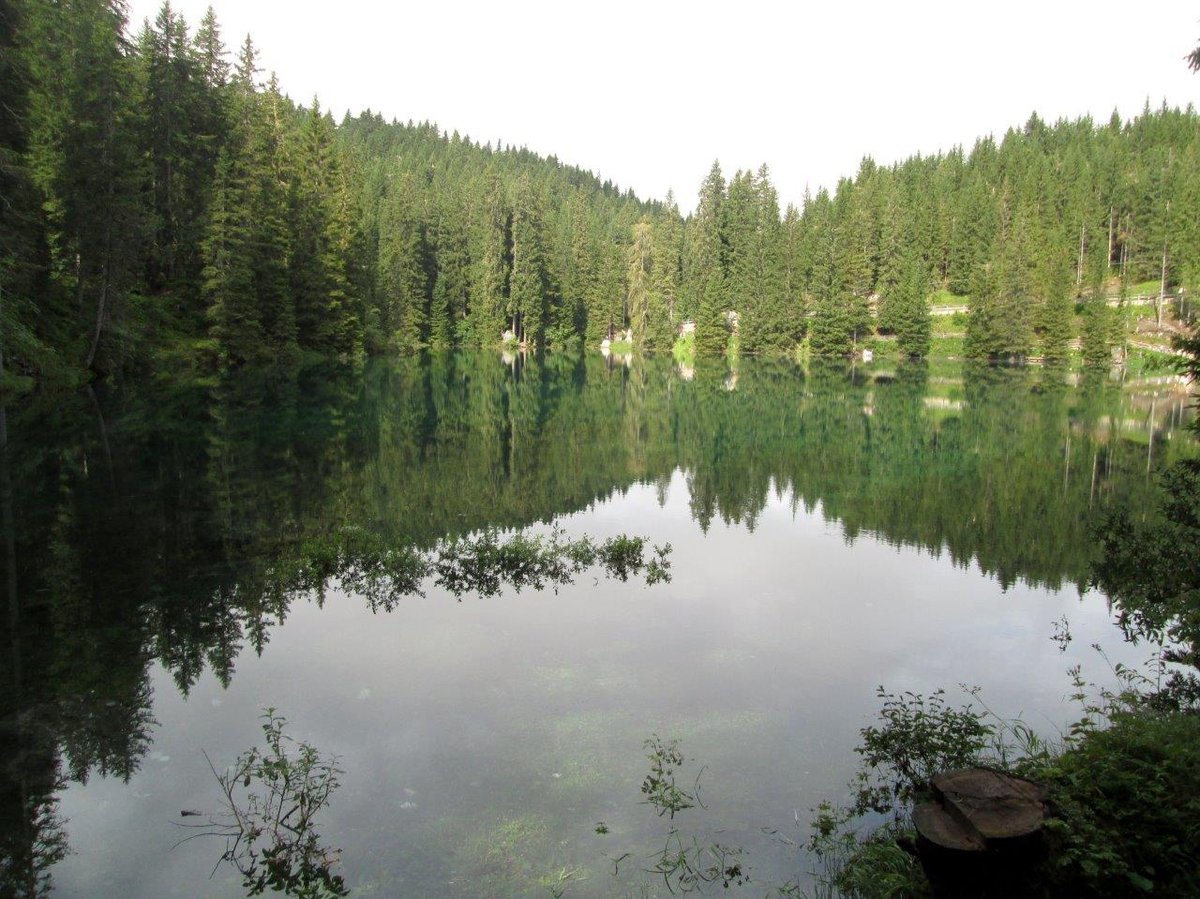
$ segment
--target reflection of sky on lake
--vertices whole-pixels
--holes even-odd
[[[168,851],[184,833],[175,827],[181,809],[216,810],[217,791],[201,750],[220,767],[260,739],[258,711],[272,705],[289,719],[289,733],[341,757],[343,785],[322,819],[325,841],[344,850],[344,874],[358,896],[546,894],[536,878],[565,868],[587,878],[570,883],[567,896],[613,896],[636,880],[634,867],[616,881],[605,858],[643,847],[666,827],[640,800],[644,739],[652,733],[681,737],[686,755],[707,767],[702,780],[708,810],[687,811],[674,822],[682,828],[723,828],[722,841],[750,846],[752,874],[775,882],[802,872],[807,863],[760,829],[773,826],[801,842],[808,834],[793,823],[825,797],[838,797],[857,760],[851,749],[878,707],[876,685],[927,692],[944,685],[957,703],[959,682],[980,685],[991,708],[1051,733],[1069,719],[1067,667],[1078,661],[1098,679],[1107,669],[1088,644],[1103,642],[1113,660],[1135,661],[1147,653],[1121,646],[1102,597],[1016,585],[1006,592],[976,569],[862,535],[848,546],[837,523],[773,498],[751,531],[715,520],[704,535],[690,515],[685,478],[676,472],[664,507],[652,486],[640,486],[560,522],[571,534],[641,534],[672,545],[672,583],[651,588],[583,577],[570,589],[458,602],[443,594],[402,601],[394,613],[373,615],[356,598],[331,592],[323,609],[297,602],[261,657],[243,651],[228,690],[206,673],[185,701],[161,667],[154,670],[156,742],[129,785],[97,777],[64,791],[62,805],[74,854],[53,870],[60,896],[240,896],[237,879],[224,867],[207,880],[222,844],[198,840]],[[1066,655],[1050,640],[1053,621],[1066,615],[1074,638]],[[602,838],[593,832],[600,820],[612,831]]]

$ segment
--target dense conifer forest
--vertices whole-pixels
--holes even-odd
[[[670,350],[684,321],[694,321],[697,352],[722,356],[734,340],[741,353],[842,355],[871,335],[894,335],[903,354],[920,356],[930,350],[929,295],[944,290],[970,304],[965,353],[976,358],[1065,357],[1070,339],[1080,337],[1085,358],[1104,360],[1116,335],[1114,314],[1103,298],[1153,278],[1163,289],[1200,287],[1200,120],[1193,109],[1150,108],[1130,120],[1044,122],[1036,116],[1001,137],[884,167],[864,157],[856,175],[782,210],[766,166],[725,176],[717,163],[701,182],[696,212],[682,218],[673,197],[650,203],[591,174],[523,149],[448,132],[431,123],[392,123],[369,111],[337,121],[316,99],[296,104],[260,66],[250,37],[231,53],[211,11],[193,27],[165,3],[155,19],[132,28],[118,0],[0,0],[0,348],[4,372],[19,382],[68,381],[150,366],[234,366],[313,354],[347,357],[500,344],[504,337],[535,348],[563,348],[629,336],[641,350]]]

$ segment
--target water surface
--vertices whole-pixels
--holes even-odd
[[[1142,650],[1121,647],[1102,596],[1084,592],[1094,516],[1118,502],[1149,508],[1159,467],[1190,452],[1185,396],[1164,385],[1126,385],[1035,370],[798,368],[766,363],[682,374],[664,362],[446,357],[425,362],[233,375],[205,384],[131,383],[27,400],[7,410],[4,501],[6,620],[0,695],[5,764],[0,791],[0,849],[11,888],[86,897],[241,896],[237,873],[215,865],[222,846],[199,839],[176,848],[180,809],[216,811],[220,801],[204,752],[220,767],[258,741],[261,709],[278,708],[294,736],[340,757],[344,783],[320,821],[356,896],[547,895],[560,882],[571,896],[616,896],[647,879],[641,869],[667,824],[639,801],[647,736],[680,737],[708,804],[675,819],[680,830],[746,847],[756,886],[800,876],[810,862],[782,836],[802,842],[809,808],[841,793],[854,767],[853,744],[876,708],[875,687],[922,690],[979,684],[991,706],[1050,732],[1070,719],[1065,669],[1077,660],[1103,675],[1090,643],[1103,642],[1114,659],[1140,659]],[[384,612],[333,579],[322,593],[296,591],[288,575],[310,549],[364,531],[388,545],[429,547],[450,534],[553,527],[599,538],[627,532],[672,545],[672,582],[649,587],[585,575],[569,588],[458,600],[432,587]],[[1050,640],[1053,622],[1066,617],[1074,637],[1065,654]],[[616,877],[609,860],[631,851]]]

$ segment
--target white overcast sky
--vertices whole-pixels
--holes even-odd
[[[592,170],[645,198],[661,198],[672,188],[686,213],[714,158],[727,173],[768,163],[783,205],[855,172],[864,154],[885,165],[916,153],[934,153],[1025,122],[1032,110],[1048,120],[1089,114],[1106,121],[1115,106],[1127,119],[1149,103],[1185,106],[1200,98],[1200,76],[1189,72],[1182,58],[1200,42],[1200,3],[1176,0],[955,2],[672,2],[613,0],[604,3],[434,0],[396,2],[277,0],[211,0],[232,52],[251,33],[265,69],[277,72],[286,93],[305,104],[315,95],[336,117],[368,107],[389,119],[431,121],[481,141],[503,141]],[[210,0],[172,0],[193,30]],[[130,2],[131,31],[158,11],[160,0]]]

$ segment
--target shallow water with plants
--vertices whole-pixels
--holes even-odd
[[[1162,467],[1194,453],[1186,394],[1166,378],[1133,383],[1047,370],[923,365],[800,368],[780,362],[679,368],[667,359],[487,356],[234,374],[206,382],[129,382],[24,398],[3,411],[4,663],[0,668],[0,870],[13,894],[102,897],[243,896],[245,875],[226,857],[227,838],[189,828],[221,817],[240,785],[227,771],[263,772],[263,709],[274,709],[288,738],[335,763],[337,784],[315,815],[322,853],[354,896],[597,896],[666,894],[663,847],[719,844],[740,852],[728,895],[762,895],[769,886],[806,881],[805,824],[819,801],[845,793],[859,732],[877,710],[876,686],[926,692],[960,683],[980,686],[991,707],[1050,733],[1070,720],[1068,665],[1097,666],[1089,644],[1103,643],[1113,661],[1139,662],[1142,651],[1122,645],[1103,595],[1085,589],[1095,517],[1116,504],[1151,509]],[[520,535],[545,550],[545,577],[495,583],[461,577]],[[668,815],[647,797],[664,794],[671,776],[694,802]],[[626,566],[641,549],[667,569]],[[1051,638],[1064,621],[1073,638],[1063,652]],[[660,765],[676,746],[683,766]]]

